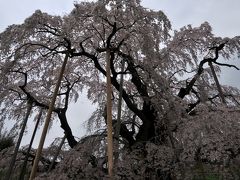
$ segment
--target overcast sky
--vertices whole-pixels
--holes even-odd
[[[240,4],[240,0],[166,0],[143,0],[142,5],[148,8],[159,10],[163,10],[164,12],[172,22],[173,29],[178,29],[184,25],[191,24],[194,26],[199,26],[202,22],[208,21],[212,25],[214,33],[219,36],[227,36],[232,37],[240,35],[240,9],[239,11]],[[8,25],[21,23],[37,9],[39,9],[53,15],[64,15],[70,12],[73,7],[73,2],[76,0],[20,0],[22,1],[14,0],[0,0],[0,32],[4,30]],[[68,115],[69,123],[75,136],[80,137],[86,133],[83,129],[83,123],[90,115],[94,108],[85,96],[81,96],[77,105],[72,105],[69,109]],[[225,84],[237,86],[240,88],[240,72],[234,69],[224,69],[222,79],[221,77],[221,82]],[[47,136],[45,145],[48,145],[54,138],[63,136],[63,132],[58,122],[55,122],[59,125],[54,125]],[[31,135],[26,135],[23,140],[23,144],[27,144]],[[240,66],[239,59],[233,59],[231,63]],[[32,130],[33,124],[28,124],[28,134],[31,134]],[[34,146],[38,144],[39,133],[42,131],[38,131]]]

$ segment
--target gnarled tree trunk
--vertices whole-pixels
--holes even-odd
[[[71,129],[67,121],[66,114],[66,110],[61,110],[63,109],[59,110],[58,109],[57,113],[60,120],[61,126],[61,127],[64,131],[66,138],[70,147],[73,148],[77,143],[77,142],[74,137],[72,133]]]

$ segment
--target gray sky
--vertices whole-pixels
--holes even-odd
[[[212,25],[214,33],[219,36],[227,36],[232,37],[240,34],[240,9],[239,11],[240,4],[240,0],[197,0],[199,1],[191,0],[143,0],[142,5],[148,8],[159,10],[163,10],[172,23],[173,29],[178,29],[184,25],[191,24],[194,26],[198,26],[205,21],[207,21]],[[4,30],[8,25],[21,23],[37,9],[41,9],[43,11],[53,15],[64,15],[71,11],[74,0],[23,0],[19,1],[15,0],[0,0],[0,32]],[[69,123],[75,136],[80,137],[86,133],[83,129],[83,123],[90,115],[94,108],[84,95],[82,96],[77,104],[70,107],[68,113]],[[240,82],[239,78],[240,72],[236,70],[227,68],[223,70],[222,74],[221,83],[240,87]],[[56,137],[63,136],[63,132],[58,121],[58,125],[54,125],[47,136],[45,145],[47,145]],[[240,59],[234,59],[230,62],[240,67]],[[29,141],[30,135],[27,135],[23,138],[23,144],[27,144]],[[29,134],[31,134],[34,125],[31,122],[28,126]],[[42,131],[38,131],[34,146],[38,144],[39,135]]]

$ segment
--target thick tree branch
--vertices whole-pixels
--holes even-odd
[[[221,66],[223,66],[232,67],[238,70],[240,70],[237,66],[223,63],[215,62],[214,63]]]
[[[123,59],[127,61],[128,65],[128,69],[130,72],[132,76],[132,80],[131,80],[137,89],[139,93],[142,97],[149,97],[147,89],[147,87],[141,80],[140,76],[139,76],[134,64],[133,59],[131,56],[124,53],[120,51],[118,53]]]
[[[194,77],[192,79],[186,86],[185,88],[181,88],[178,94],[179,97],[183,99],[184,97],[190,93],[195,83],[200,76],[203,72],[204,68],[203,70],[203,65],[208,62],[213,62],[215,63],[219,56],[219,51],[223,48],[225,43],[221,44],[217,47],[212,48],[215,49],[215,57],[213,58],[206,58],[202,60],[199,64],[198,70]]]
[[[66,113],[68,107],[69,99],[70,92],[76,82],[76,81],[71,85],[68,81],[67,86],[67,90],[65,93],[65,101],[64,108],[55,108],[54,106],[53,110],[56,114],[57,113],[61,123],[61,126],[64,131],[66,135],[67,141],[68,139],[69,146],[73,148],[77,143],[77,142],[72,134],[72,132],[67,120]],[[15,71],[15,72],[23,74],[25,79],[24,80],[24,84],[18,87],[22,90],[22,91],[27,97],[27,99],[32,101],[35,106],[41,107],[45,109],[49,109],[49,106],[45,104],[40,102],[32,95],[26,90],[27,80],[27,73],[19,71]]]

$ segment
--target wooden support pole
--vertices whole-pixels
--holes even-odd
[[[117,124],[115,129],[114,136],[117,140],[116,144],[115,153],[114,163],[116,164],[118,163],[119,153],[119,137],[121,125],[121,120],[122,104],[122,99],[123,83],[123,73],[125,65],[125,62],[123,58],[122,62],[121,71],[122,73],[120,77],[120,82],[119,95],[117,114]]]
[[[51,116],[55,103],[58,92],[61,82],[64,72],[67,63],[68,57],[68,52],[65,56],[61,69],[57,82],[52,98],[50,103],[49,108],[47,113],[45,122],[42,133],[39,144],[36,155],[32,169],[30,176],[30,180],[33,180],[36,174],[37,170],[38,163],[40,158],[44,143],[48,129],[49,124],[51,119]]]
[[[209,65],[212,72],[213,78],[214,76],[215,83],[217,87],[221,101],[222,101],[222,103],[226,104],[225,98],[224,97],[221,86],[219,82],[216,74],[214,68],[212,64],[212,62],[208,62]]]
[[[30,100],[28,100],[27,103],[27,111],[25,117],[21,126],[22,126],[21,129],[18,139],[17,143],[14,150],[14,154],[13,155],[10,163],[9,166],[7,173],[5,177],[5,180],[10,180],[12,175],[13,170],[15,165],[16,158],[18,153],[22,138],[24,134],[24,133],[27,123],[30,113],[32,109],[33,102]]]
[[[108,172],[111,179],[113,175],[113,144],[112,127],[112,110],[111,95],[112,91],[111,90],[111,83],[110,60],[110,50],[107,50],[106,53],[106,58],[107,64],[106,68],[107,82],[107,145],[108,163]]]
[[[26,173],[26,169],[29,156],[32,146],[37,130],[39,124],[42,116],[43,109],[41,109],[38,115],[34,130],[31,138],[29,146],[26,153],[23,165],[21,171],[19,178],[19,180],[24,180],[24,177]]]
[[[123,73],[125,65],[125,61],[123,59],[122,62],[121,71],[122,73],[120,77],[120,82],[119,95],[117,115],[117,123],[116,132],[116,136],[115,136],[118,140],[120,132],[121,120],[121,113],[122,103],[122,99],[123,83]]]

